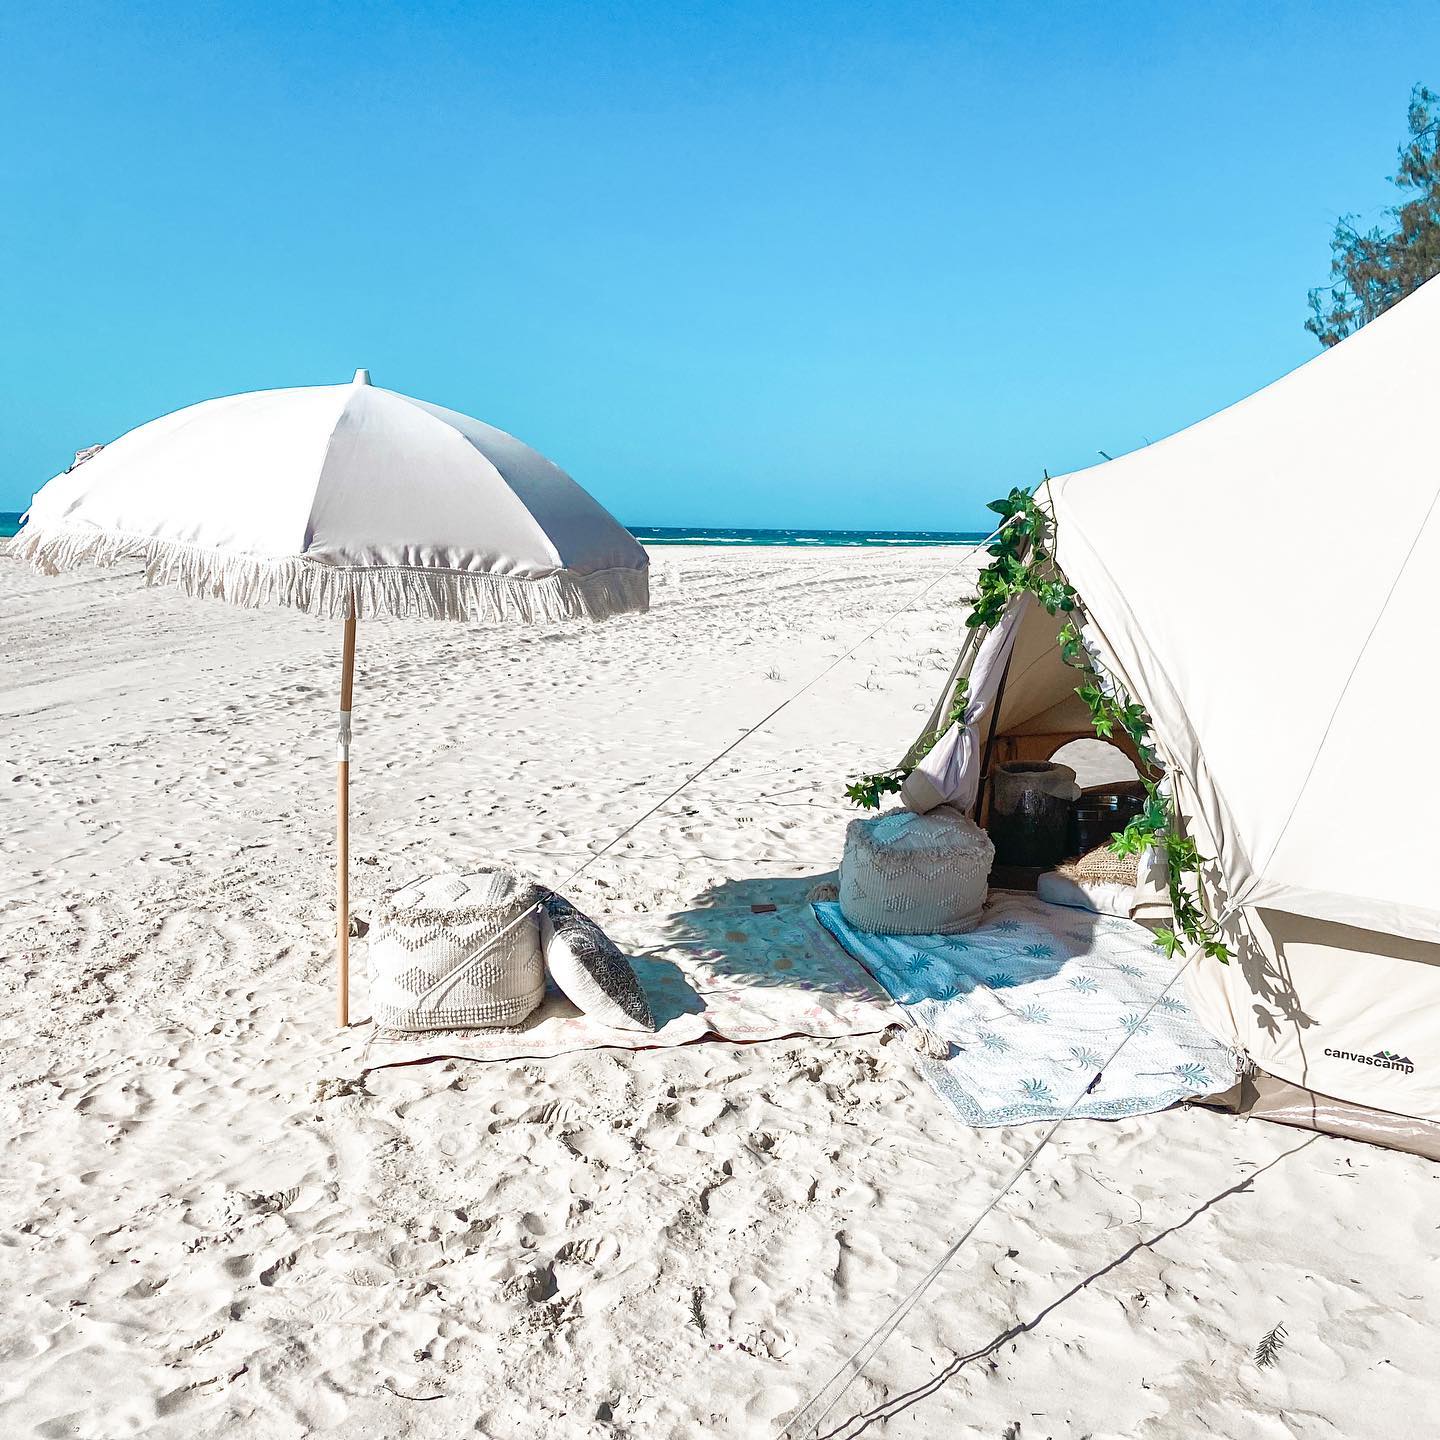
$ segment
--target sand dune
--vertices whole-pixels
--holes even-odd
[[[132,572],[39,578],[1,561],[0,1118],[7,1144],[0,1184],[0,1434],[46,1436],[767,1437],[887,1311],[1023,1156],[1033,1128],[976,1132],[960,1126],[914,1074],[905,1045],[885,1036],[572,1054],[541,1062],[437,1064],[359,1074],[332,1020],[329,872],[338,627],[281,612],[248,613],[141,588]],[[414,874],[504,853],[553,882],[922,586],[939,581],[920,603],[585,875],[574,898],[604,914],[796,897],[839,857],[847,774],[897,758],[954,657],[967,589],[955,551],[657,551],[653,612],[611,625],[507,632],[394,622],[360,627],[353,798],[356,914]],[[1071,1123],[893,1339],[821,1431],[832,1436],[1422,1437],[1435,1433],[1438,1168],[1414,1157],[1189,1109],[1115,1124]],[[1282,1322],[1287,1334],[1274,1365],[1256,1366],[1255,1343]]]

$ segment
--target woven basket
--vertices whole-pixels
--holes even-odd
[[[981,919],[995,849],[987,834],[958,811],[943,806],[920,816],[902,808],[874,818],[854,820],[848,826],[839,884],[839,902],[844,919],[860,930],[881,934],[947,934],[973,929]]]
[[[1059,873],[1077,882],[1103,883],[1130,886],[1136,886],[1138,866],[1137,857],[1116,855],[1106,843],[1096,847],[1055,867]]]
[[[373,1019],[379,1027],[404,1031],[504,1027],[518,1024],[536,1008],[543,996],[545,983],[537,912],[540,890],[505,866],[494,866],[464,875],[442,874],[418,880],[395,892],[373,918],[369,956]],[[488,949],[484,947],[520,916],[526,917]]]

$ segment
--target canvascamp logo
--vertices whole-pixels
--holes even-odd
[[[1376,1051],[1373,1055],[1368,1055],[1326,1047],[1324,1053],[1327,1057],[1342,1059],[1365,1065],[1399,1071],[1407,1075],[1413,1073],[1415,1066],[1410,1059],[1389,1051],[1383,1050]]]

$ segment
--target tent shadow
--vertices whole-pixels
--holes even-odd
[[[807,904],[810,892],[819,885],[836,883],[838,872],[833,869],[804,876],[758,876],[742,879],[728,879],[701,891],[691,905],[694,911],[746,908],[756,905],[773,905],[779,907],[801,906]]]
[[[1009,892],[991,891],[983,921],[975,931],[953,936],[907,936],[909,953],[904,964],[878,955],[859,961],[815,919],[807,898],[816,885],[834,881],[834,871],[802,877],[766,877],[724,881],[700,893],[691,908],[672,917],[665,941],[703,952],[708,966],[718,976],[751,984],[794,985],[800,970],[805,969],[805,989],[849,988],[845,975],[859,962],[894,999],[906,1004],[957,999],[984,985],[1005,1005],[1004,992],[1053,977],[1068,965],[1086,966],[1085,956],[1110,920],[1088,911],[1049,905],[1063,944],[1037,939],[1020,944],[1019,925],[1004,914]],[[801,964],[801,950],[832,956],[837,962],[832,973]],[[1096,960],[1097,970],[1108,968],[1108,961]],[[775,907],[756,914],[754,906]]]
[[[660,954],[647,949],[633,952],[628,955],[643,990],[657,1029],[687,1014],[703,1014],[707,1008],[705,1002],[678,964]],[[577,1016],[582,1012],[571,1006]],[[655,947],[658,952],[665,947]]]
[[[804,1433],[818,1440],[855,1440],[939,1391],[966,1367],[990,1357],[1020,1337],[1037,1329],[1048,1316],[1099,1280],[1124,1266],[1130,1259],[1143,1250],[1149,1250],[1185,1228],[1221,1202],[1249,1191],[1258,1177],[1321,1138],[1317,1133],[1281,1154],[1240,1181],[1212,1195],[1182,1219],[1147,1238],[1135,1242],[1108,1263],[1084,1277],[1027,1320],[1017,1322],[976,1350],[960,1355],[926,1381],[869,1410],[853,1414],[833,1428],[822,1432],[813,1429]]]
[[[689,908],[668,916],[664,929],[654,943],[628,953],[654,1007],[674,1001],[682,985],[690,994],[692,1012],[705,1009],[704,1001],[691,987],[691,980],[665,955],[680,948],[697,963],[702,990],[708,978],[727,988],[734,985],[787,987],[852,995],[855,989],[855,962],[815,918],[806,897],[815,884],[832,877],[821,875],[811,877],[769,877],[723,882],[700,893]],[[672,973],[668,983],[662,982],[658,967]]]
[[[1008,995],[1016,991],[1015,1007],[1025,986],[1052,979],[1068,966],[1077,969],[1077,979],[1092,967],[1100,978],[1112,968],[1110,960],[1084,958],[1097,951],[1097,941],[1111,919],[1079,908],[1045,905],[1045,913],[1055,930],[1049,938],[1020,943],[1019,924],[1006,911],[1021,897],[1015,892],[991,891],[980,923],[974,930],[955,935],[902,937],[914,959],[907,966],[891,960],[884,949],[865,962],[889,993],[901,1004],[912,1005],[927,1001],[952,1002],[984,987],[1005,1010],[1013,1007]]]

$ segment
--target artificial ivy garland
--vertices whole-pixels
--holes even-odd
[[[1053,555],[1053,522],[1032,492],[1014,487],[1008,495],[986,507],[1001,517],[1001,527],[986,548],[992,560],[979,575],[976,601],[965,623],[971,630],[996,626],[1016,597],[1030,593],[1052,616],[1069,616],[1078,609],[1079,597],[1061,573]],[[1201,900],[1200,869],[1205,862],[1192,839],[1182,834],[1172,802],[1149,775],[1141,775],[1147,798],[1143,811],[1111,839],[1110,849],[1119,856],[1136,856],[1149,847],[1161,852],[1166,860],[1174,926],[1156,929],[1156,943],[1172,958],[1186,941],[1225,964],[1231,955]],[[1073,619],[1066,618],[1058,637],[1062,660],[1082,676],[1076,692],[1087,705],[1096,735],[1108,741],[1120,730],[1132,741],[1144,769],[1153,775],[1159,767],[1147,711],[1125,694],[1113,677],[1102,674]],[[847,797],[861,808],[878,809],[883,795],[898,792],[914,765],[907,765],[861,778],[846,788]],[[968,682],[961,678],[948,713],[924,741],[915,758],[922,758],[954,722],[962,722],[968,701]]]

